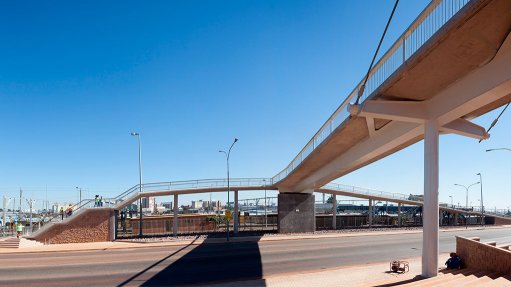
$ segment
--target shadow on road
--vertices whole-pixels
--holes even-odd
[[[159,261],[155,263],[117,286],[122,287],[126,285],[131,285],[136,282],[142,286],[169,286],[198,285],[230,282],[235,281],[261,279],[263,274],[262,269],[262,262],[258,244],[260,237],[251,237],[252,240],[245,242],[239,242],[219,243],[217,239],[207,239],[201,244],[195,247],[191,246],[193,243],[171,253]],[[147,276],[147,273],[153,273],[155,269],[159,271],[154,276],[144,281],[139,280]],[[252,286],[266,286],[263,279],[256,285],[251,281]],[[179,258],[174,261],[175,256]]]

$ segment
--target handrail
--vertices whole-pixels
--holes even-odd
[[[204,179],[200,180],[191,180],[167,182],[146,183],[142,184],[141,190],[138,184],[132,187],[114,198],[108,199],[104,199],[108,206],[114,205],[138,194],[142,191],[142,194],[148,192],[155,191],[170,190],[196,189],[220,187],[227,187],[227,179]],[[229,181],[231,187],[267,187],[269,188],[273,186],[272,178],[231,178]]]
[[[370,71],[364,92],[360,99],[362,104],[368,98],[404,63],[428,41],[431,37],[434,34],[471,0],[433,0],[395,42],[391,47],[380,59]],[[364,80],[362,80],[327,120],[311,139],[307,143],[293,160],[285,168],[272,178],[274,184],[284,179],[297,167],[335,130],[349,119],[349,114],[346,108],[347,104],[356,96]]]

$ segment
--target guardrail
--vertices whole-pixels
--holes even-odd
[[[471,0],[433,0],[397,40],[375,65],[369,73],[369,77],[363,94],[359,100],[363,102],[408,59],[417,51],[421,48],[423,44],[460,10]],[[291,162],[288,166],[272,178],[273,182],[277,183],[285,178],[311,154],[332,132],[349,118],[349,113],[346,108],[347,104],[357,95],[363,83],[363,79],[341,104],[313,137]]]

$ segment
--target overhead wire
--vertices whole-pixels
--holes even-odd
[[[499,114],[496,119],[492,122],[490,126],[487,130],[486,133],[489,133],[491,129],[495,126],[502,115],[506,110],[511,103],[508,103],[504,108]],[[482,139],[480,139],[479,142],[480,144],[482,141]]]
[[[382,43],[384,39],[389,26],[393,17],[395,11],[400,0],[396,0],[393,9],[385,27],[384,31],[382,35],[377,48],[373,56],[372,60],[365,77],[362,86],[360,87],[356,101],[356,104],[358,104],[360,99],[364,92],[366,83],[367,83],[369,75],[375,60],[377,56]]]

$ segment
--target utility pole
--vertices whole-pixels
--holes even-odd
[[[10,198],[8,199],[4,194],[3,199],[3,204],[2,206],[3,210],[2,221],[4,230],[5,230],[6,222],[6,210],[10,200]]]
[[[26,199],[26,200],[29,205],[30,213],[29,217],[30,219],[30,223],[29,225],[32,230],[32,216],[33,200],[31,199]]]
[[[20,194],[19,201],[20,205],[19,206],[19,210],[18,221],[21,221],[22,200],[22,190],[20,187]]]

